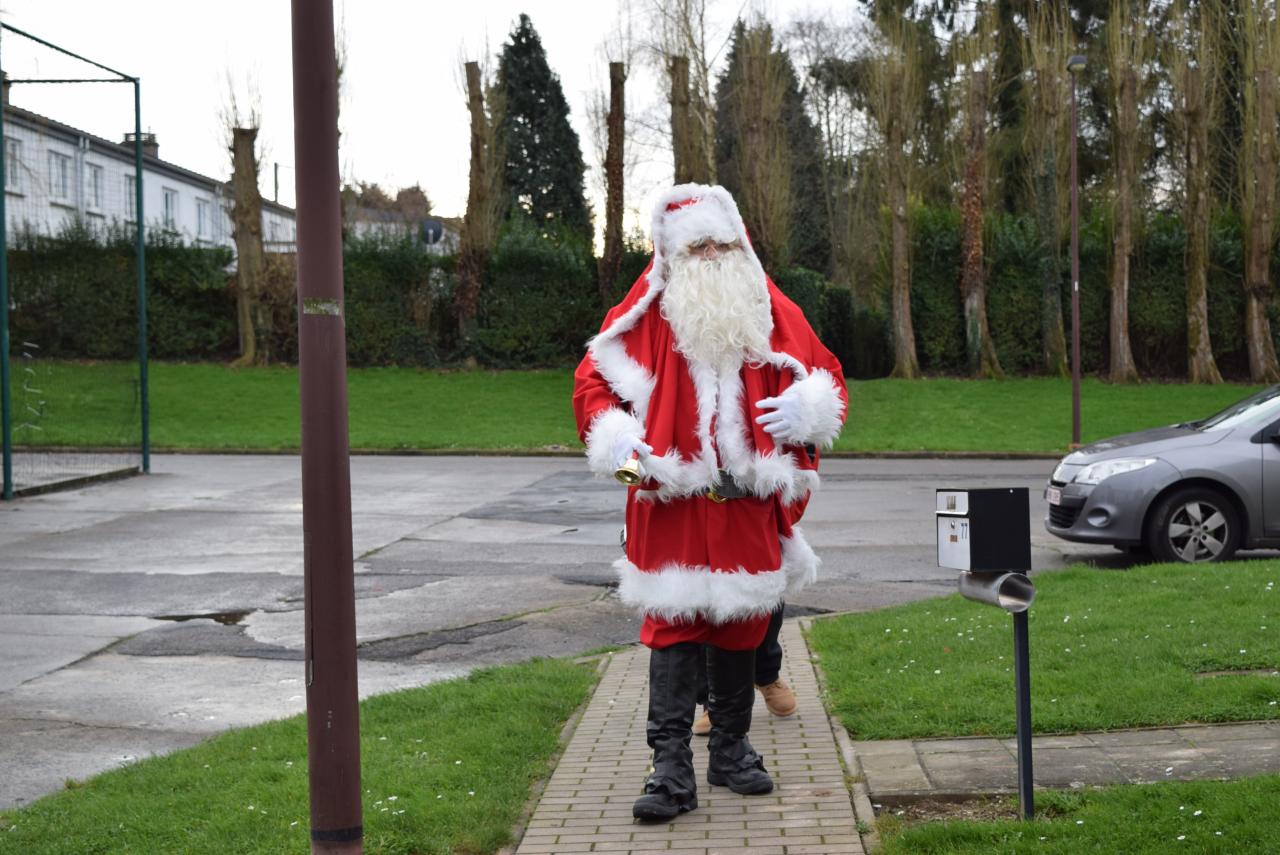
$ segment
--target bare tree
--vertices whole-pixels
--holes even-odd
[[[236,293],[239,355],[232,365],[243,366],[266,363],[269,359],[270,311],[264,300],[266,268],[262,232],[262,200],[259,188],[260,165],[257,139],[261,121],[260,97],[253,81],[247,81],[249,106],[243,110],[237,96],[237,84],[228,72],[228,98],[221,111],[221,123],[226,135],[232,162],[232,191],[230,213],[237,258]]]
[[[689,87],[689,62],[687,56],[677,55],[671,57],[668,64],[668,74],[670,82],[671,138],[673,158],[674,180],[676,184],[692,182],[698,173],[698,160],[695,149],[695,139]]]
[[[1146,87],[1147,66],[1152,58],[1154,44],[1148,29],[1148,0],[1113,0],[1108,26],[1107,54],[1112,91],[1114,174],[1113,227],[1109,337],[1110,361],[1108,376],[1113,383],[1137,381],[1138,375],[1130,343],[1128,302],[1131,259],[1134,243],[1134,220],[1137,213],[1138,172],[1145,146],[1139,105]]]
[[[1065,0],[1046,0],[1028,6],[1027,37],[1024,42],[1024,63],[1031,77],[1031,84],[1021,90],[1028,97],[1025,148],[1031,168],[1037,230],[1040,245],[1039,266],[1041,285],[1041,328],[1043,369],[1051,374],[1066,377],[1068,370],[1061,292],[1060,253],[1064,173],[1063,142],[1071,131],[1064,105],[1069,99],[1072,82],[1065,63],[1075,48],[1070,18]]]
[[[914,378],[919,372],[910,304],[910,235],[908,202],[912,185],[914,161],[911,145],[918,123],[922,92],[922,75],[916,60],[918,32],[911,21],[904,16],[885,12],[876,21],[878,38],[868,62],[868,107],[881,138],[884,180],[891,224],[891,317],[894,358],[893,377]]]
[[[956,44],[956,53],[963,76],[963,170],[960,202],[962,218],[960,288],[963,300],[968,373],[978,377],[997,378],[1003,375],[989,329],[986,307],[985,261],[983,247],[983,237],[987,175],[987,139],[989,134],[992,88],[989,69],[994,63],[994,18],[989,8],[980,4],[975,12],[973,32]]]
[[[465,67],[468,108],[470,115],[470,167],[468,200],[460,240],[458,263],[458,283],[455,301],[459,341],[466,343],[473,333],[481,287],[502,218],[502,179],[504,159],[497,131],[501,118],[501,96],[495,87],[488,87],[488,110],[485,104],[486,90],[479,62],[466,62]]]
[[[1188,380],[1199,383],[1222,383],[1222,377],[1216,365],[1211,345],[1207,302],[1210,232],[1212,163],[1210,147],[1210,127],[1214,124],[1219,90],[1219,53],[1220,26],[1218,0],[1200,0],[1197,11],[1192,13],[1185,0],[1175,3],[1167,63],[1178,109],[1174,115],[1175,128],[1182,150],[1183,219],[1186,232],[1187,300],[1187,344]]]
[[[856,306],[879,305],[883,298],[874,272],[882,263],[882,249],[886,244],[883,225],[887,168],[883,136],[876,118],[872,69],[879,60],[878,44],[884,39],[861,15],[851,14],[843,20],[826,16],[803,17],[793,23],[789,31],[790,52],[804,71],[806,105],[820,131],[823,148],[822,163],[834,282],[850,289]]]
[[[730,122],[737,134],[735,163],[737,168],[738,201],[757,253],[766,269],[781,269],[789,265],[793,206],[791,155],[784,112],[789,80],[784,59],[774,42],[772,27],[762,19],[742,29],[737,42],[738,72],[727,93]]]
[[[633,13],[625,0],[619,8],[616,22],[598,48],[598,58],[605,63],[595,71],[599,79],[609,79],[609,87],[597,87],[587,95],[586,106],[595,168],[589,170],[596,191],[605,197],[605,220],[602,238],[602,265],[610,253],[610,233],[616,233],[619,268],[623,251],[623,224],[628,207],[624,189],[630,185],[639,161],[635,130],[638,121],[625,97],[626,86],[636,65],[638,49],[633,32]],[[610,213],[616,191],[616,232]],[[616,270],[606,284],[601,278],[602,288],[611,289],[617,274]],[[604,266],[597,272],[604,277]],[[632,213],[639,213],[633,206]]]
[[[646,54],[665,77],[672,97],[673,129],[675,133],[677,99],[681,102],[679,122],[686,122],[687,134],[683,139],[683,151],[672,141],[676,161],[687,170],[686,180],[707,183],[715,182],[715,115],[711,91],[711,65],[714,59],[708,55],[708,0],[642,0],[650,38],[642,44]],[[688,95],[687,113],[683,106],[684,92]],[[672,62],[679,57],[685,58],[683,63]]]
[[[876,242],[870,231],[876,227],[876,218],[863,215],[867,205],[867,184],[858,168],[864,152],[870,149],[867,112],[851,90],[850,78],[863,33],[860,27],[825,16],[811,16],[794,20],[787,33],[789,51],[801,70],[806,106],[819,132],[822,145],[821,167],[834,281],[845,286],[861,285],[864,291],[871,277],[856,274],[872,268]]]
[[[1275,132],[1280,104],[1277,99],[1277,71],[1280,67],[1280,19],[1275,0],[1239,0],[1239,46],[1242,69],[1242,108],[1243,130],[1240,155],[1245,247],[1245,339],[1251,378],[1254,383],[1271,383],[1280,380],[1280,373],[1267,312],[1272,299],[1270,257],[1274,244],[1277,170],[1280,154]]]
[[[623,248],[622,224],[624,205],[625,95],[626,65],[621,62],[611,62],[609,66],[610,88],[610,104],[607,120],[607,150],[604,162],[606,193],[604,241],[603,251],[598,264],[598,287],[602,303],[609,304],[612,289],[621,269]]]

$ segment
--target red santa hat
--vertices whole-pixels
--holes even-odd
[[[731,194],[722,187],[690,183],[675,186],[664,192],[655,202],[652,218],[651,235],[654,248],[654,258],[648,281],[659,291],[664,287],[668,262],[685,248],[701,240],[710,240],[720,243],[739,243],[750,260],[763,289],[765,274],[753,250],[739,209]]]

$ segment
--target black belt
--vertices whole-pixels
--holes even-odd
[[[740,485],[727,470],[719,469],[719,485],[707,488],[702,495],[711,501],[720,504],[732,499],[744,498],[752,495],[750,491]]]

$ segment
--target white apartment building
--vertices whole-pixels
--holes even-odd
[[[24,229],[55,235],[71,221],[82,220],[92,225],[131,224],[136,221],[136,177],[133,133],[118,144],[7,103],[5,98],[3,130],[7,234],[11,237]],[[163,230],[181,237],[187,244],[234,247],[230,214],[231,186],[160,159],[154,134],[144,134],[143,183],[144,219],[148,230]],[[266,251],[293,252],[297,241],[294,209],[263,199],[263,238]]]

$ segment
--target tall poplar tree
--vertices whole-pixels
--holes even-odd
[[[734,28],[726,65],[716,85],[716,169],[720,182],[736,196],[759,252],[777,269],[796,264],[829,274],[831,266],[831,251],[823,172],[821,136],[805,109],[804,98],[792,59],[775,38],[771,25],[762,19],[749,25],[740,20]]]
[[[510,207],[522,210],[540,224],[558,222],[587,238],[591,232],[590,214],[584,195],[585,167],[577,134],[569,123],[569,108],[558,76],[550,69],[543,46],[528,16],[523,13],[499,56],[498,87],[504,97],[504,109],[498,135],[505,153],[504,184]]]

